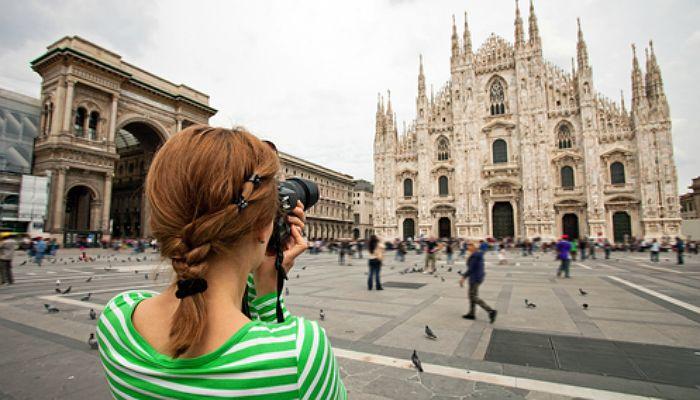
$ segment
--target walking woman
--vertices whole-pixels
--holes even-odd
[[[280,162],[273,148],[244,130],[193,125],[169,138],[154,157],[147,176],[145,192],[152,210],[150,227],[161,248],[161,255],[171,262],[174,272],[174,283],[160,294],[145,290],[131,290],[118,295],[106,305],[97,327],[100,356],[113,397],[120,399],[299,399],[304,398],[347,399],[347,394],[338,372],[338,366],[325,331],[315,322],[291,315],[281,299],[277,309],[277,272],[274,258],[266,250],[276,216],[280,215],[276,178]],[[301,234],[305,216],[300,202],[291,215],[284,217],[290,226],[291,236],[281,266],[289,273],[296,257],[306,250],[307,244]]]
[[[368,248],[369,254],[370,252],[368,263],[369,267],[369,271],[367,285],[368,283],[368,290],[372,290],[373,284],[373,277],[376,284],[376,290],[383,290],[380,279],[380,275],[384,252],[384,248],[380,241],[376,235],[372,235],[369,240]]]

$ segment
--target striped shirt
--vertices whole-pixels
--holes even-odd
[[[252,319],[215,351],[195,358],[173,358],[157,352],[136,330],[132,323],[132,314],[138,302],[158,294],[150,291],[128,291],[116,296],[106,306],[98,322],[97,331],[100,356],[112,394],[117,399],[347,399],[347,394],[338,372],[338,367],[325,331],[315,322],[299,317],[291,316],[282,302],[285,321],[277,324],[275,311],[276,297],[272,293],[257,298],[249,291],[249,303]]]

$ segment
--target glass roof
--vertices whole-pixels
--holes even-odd
[[[123,129],[120,129],[117,136],[115,142],[117,149],[122,149],[130,147],[138,146],[140,143],[138,139],[131,133]]]

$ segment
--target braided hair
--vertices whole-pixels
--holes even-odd
[[[146,185],[146,194],[152,210],[149,223],[154,236],[161,245],[161,255],[171,259],[176,276],[177,296],[180,301],[172,320],[169,348],[174,357],[179,357],[202,338],[205,329],[206,313],[205,300],[207,261],[229,248],[235,243],[273,220],[278,207],[275,179],[280,164],[274,149],[243,129],[214,128],[203,125],[193,125],[171,137],[158,151],[149,169]]]

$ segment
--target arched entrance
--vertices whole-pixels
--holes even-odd
[[[411,218],[406,218],[403,222],[403,239],[405,240],[409,238],[414,238],[415,236],[415,221]]]
[[[72,231],[88,231],[91,227],[91,211],[94,199],[93,193],[88,187],[81,185],[77,185],[70,189],[66,195],[65,218],[65,229]]]
[[[632,233],[631,223],[631,219],[628,213],[622,211],[618,211],[613,214],[613,235],[615,243],[620,243],[624,242],[630,238]]]
[[[579,224],[578,215],[571,213],[564,214],[562,218],[562,230],[563,234],[567,235],[571,239],[575,239],[579,238]]]
[[[441,217],[438,221],[438,225],[439,237],[442,238],[451,238],[451,222],[449,218],[447,217]]]
[[[492,215],[493,237],[497,239],[501,239],[514,236],[514,217],[513,208],[510,202],[497,202],[493,204]]]
[[[353,238],[356,240],[360,238],[360,230],[358,228],[354,228],[353,231]]]
[[[112,223],[112,237],[131,238],[147,237],[151,232],[146,220],[149,212],[144,190],[145,179],[151,162],[155,153],[163,142],[157,130],[147,123],[143,122],[131,122],[118,130],[115,139],[115,144],[119,159],[115,164],[112,192],[110,216]]]

